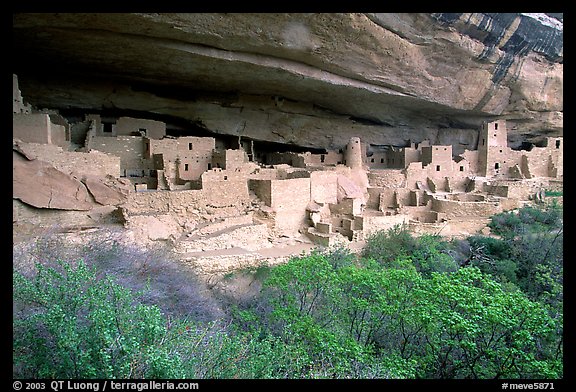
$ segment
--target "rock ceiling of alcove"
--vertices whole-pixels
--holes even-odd
[[[167,114],[198,121],[219,132],[232,134],[238,131],[242,116],[237,111],[246,108],[243,129],[264,140],[291,142],[298,138],[306,144],[319,146],[323,143],[315,133],[326,133],[328,128],[344,128],[353,124],[375,143],[380,142],[378,135],[416,132],[417,127],[432,129],[475,127],[481,119],[502,115],[514,122],[513,128],[518,135],[562,134],[562,37],[558,25],[540,24],[541,33],[534,33],[535,18],[513,13],[505,17],[487,14],[469,14],[468,19],[442,14],[69,14],[14,14],[15,73],[20,74],[23,95],[35,105],[54,108],[73,107],[100,108],[110,106]],[[280,107],[241,97],[261,96],[280,97],[296,104]],[[336,132],[329,144],[340,144],[341,139]],[[267,128],[265,117],[278,124]],[[230,122],[221,121],[217,116],[229,116]],[[357,125],[359,119],[372,125]],[[302,125],[316,130],[301,131]]]

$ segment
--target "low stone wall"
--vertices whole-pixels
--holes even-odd
[[[409,219],[409,215],[400,214],[396,214],[398,215],[382,216],[375,215],[371,216],[366,216],[362,217],[362,225],[365,238],[376,232],[390,229],[396,225],[408,223]]]
[[[145,155],[145,145],[143,137],[135,136],[120,136],[116,137],[96,136],[91,139],[89,148],[120,157],[121,170],[132,169],[147,170],[154,169],[152,159],[147,159]]]
[[[432,210],[441,213],[445,214],[446,218],[450,219],[467,216],[491,216],[502,211],[502,207],[498,201],[488,202],[466,202],[434,198],[432,201]]]
[[[406,187],[406,177],[402,169],[384,169],[382,170],[372,170],[368,173],[368,177],[370,186],[374,187],[395,188],[401,188]]]
[[[121,206],[128,215],[137,215],[148,214],[153,215],[171,213],[179,213],[183,214],[192,212],[195,210],[205,211],[207,209],[215,207],[214,205],[218,200],[219,195],[215,194],[208,197],[204,190],[186,190],[176,191],[150,190],[142,192],[135,192],[130,194],[127,201]],[[232,198],[228,202],[233,202],[232,207],[244,208],[244,201],[236,198]],[[228,205],[223,205],[219,207],[225,207]]]
[[[188,240],[183,240],[178,242],[174,250],[178,253],[203,252],[224,249],[237,248],[241,248],[249,251],[254,250],[271,247],[272,245],[269,241],[270,234],[266,224],[248,224],[225,230],[221,233],[214,233],[206,236]]]

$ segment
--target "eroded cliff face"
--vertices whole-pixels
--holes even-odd
[[[180,119],[210,132],[315,148],[334,149],[343,147],[353,135],[372,145],[405,145],[410,141],[430,140],[436,144],[453,144],[455,154],[476,147],[480,122],[498,117],[508,119],[509,145],[516,148],[524,141],[540,142],[542,136],[563,136],[563,16],[539,14],[217,14],[64,14],[13,14],[15,70],[25,100],[37,108],[130,111],[144,116]]]

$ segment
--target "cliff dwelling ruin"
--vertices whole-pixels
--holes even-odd
[[[168,135],[166,122],[123,116],[116,117],[87,112],[70,120],[55,110],[35,110],[25,103],[18,86],[18,77],[13,76],[13,224],[16,232],[58,225],[63,229],[119,224],[132,233],[132,241],[142,244],[157,241],[170,241],[184,260],[203,260],[207,255],[238,264],[244,260],[274,256],[272,248],[280,243],[328,246],[361,242],[372,233],[405,223],[415,232],[459,234],[450,227],[467,221],[473,231],[482,229],[491,215],[520,207],[524,203],[544,197],[544,190],[563,190],[563,137],[549,137],[545,146],[522,150],[508,148],[506,120],[484,122],[479,132],[477,149],[453,155],[452,145],[435,145],[426,140],[411,142],[405,147],[370,145],[353,136],[340,150],[315,151],[282,151],[250,139]]]

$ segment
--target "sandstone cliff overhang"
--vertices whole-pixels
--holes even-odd
[[[213,132],[262,140],[321,148],[342,146],[353,132],[369,143],[382,144],[387,140],[400,146],[408,139],[431,139],[434,143],[473,144],[474,140],[463,135],[462,129],[473,132],[483,120],[497,116],[509,119],[512,143],[547,133],[561,136],[563,125],[563,21],[545,14],[479,14],[363,14],[325,13],[303,14],[85,14],[63,13],[59,14],[14,14],[15,73],[20,73],[23,94],[33,105],[57,108],[129,110],[182,118]]]

